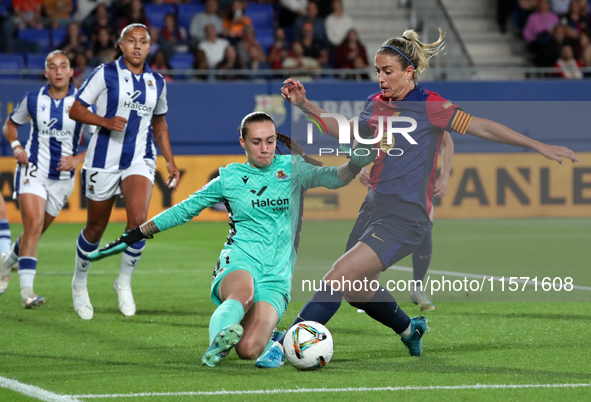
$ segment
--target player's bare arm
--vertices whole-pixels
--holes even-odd
[[[169,130],[164,115],[160,116],[154,116],[152,120],[153,134],[156,142],[167,163],[167,167],[169,174],[166,184],[171,188],[177,189],[180,178],[180,173],[176,166],[170,143]]]
[[[12,145],[15,144],[13,147],[13,153],[17,162],[24,165],[28,164],[28,157],[26,152],[24,148],[20,143],[16,145],[15,141],[18,141],[18,126],[13,122],[9,119],[7,119],[4,125],[2,130],[5,137],[8,143]]]
[[[123,131],[127,122],[127,119],[117,116],[110,118],[102,117],[92,112],[80,102],[77,99],[72,106],[69,115],[70,118],[84,124],[100,126],[112,131]]]

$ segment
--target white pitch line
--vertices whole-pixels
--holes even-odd
[[[509,282],[510,278],[506,276],[503,277],[499,276],[465,273],[451,271],[429,270],[428,272],[431,274],[445,275],[457,277],[462,277],[478,279],[489,278],[493,278],[494,281],[500,281],[501,279],[505,282]],[[412,267],[397,266],[395,265],[388,268],[388,270],[400,271],[405,272],[414,272]],[[591,291],[591,287],[577,285],[573,285],[573,289]],[[521,283],[525,283],[525,280],[517,279],[512,279],[516,282]],[[530,279],[527,283],[528,286],[533,286],[534,282]],[[538,286],[542,286],[542,281],[537,281]]]
[[[38,399],[47,402],[81,402],[73,396],[56,394],[52,392],[43,389],[36,386],[30,385],[11,379],[0,376],[0,387],[9,389],[18,393]]]
[[[484,384],[449,386],[417,386],[395,387],[383,387],[371,388],[367,387],[357,388],[308,388],[286,389],[259,390],[215,391],[174,392],[158,393],[111,394],[98,394],[72,395],[72,397],[93,399],[106,398],[149,397],[180,396],[206,396],[229,395],[244,395],[277,394],[312,393],[343,392],[400,391],[429,390],[448,390],[513,389],[536,388],[569,388],[590,387],[591,384],[585,383],[577,383],[573,384]]]

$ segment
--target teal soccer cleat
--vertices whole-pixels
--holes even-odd
[[[422,338],[425,333],[429,328],[427,324],[427,319],[422,316],[411,318],[411,335],[405,338],[401,338],[401,340],[408,349],[411,356],[420,356],[422,352]]]
[[[259,368],[280,368],[284,366],[285,359],[285,355],[283,351],[283,347],[277,341],[267,351],[256,360],[255,366]]]
[[[211,367],[217,366],[223,358],[227,356],[231,349],[237,345],[243,334],[243,328],[238,324],[233,324],[224,328],[217,334],[202,358],[202,364]]]

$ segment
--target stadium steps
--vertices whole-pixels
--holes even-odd
[[[525,67],[530,65],[526,56],[523,43],[512,35],[500,33],[496,20],[496,0],[442,0],[458,31],[476,67],[488,68],[517,67]],[[509,77],[501,71],[481,73],[478,76],[482,79],[504,79]]]

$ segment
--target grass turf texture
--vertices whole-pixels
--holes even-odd
[[[440,303],[435,295],[436,311],[426,313],[431,328],[425,337],[422,357],[412,358],[392,331],[345,304],[327,325],[335,339],[335,353],[330,364],[319,372],[299,372],[291,367],[268,371],[256,369],[252,361],[240,361],[234,352],[216,368],[201,367],[200,358],[208,345],[207,326],[215,307],[209,298],[212,270],[227,233],[226,223],[191,223],[157,235],[148,245],[134,277],[133,286],[138,312],[133,318],[120,315],[112,285],[119,271],[120,257],[112,257],[94,264],[89,275],[89,293],[96,312],[91,322],[81,321],[73,310],[70,289],[76,237],[81,225],[53,225],[40,241],[35,291],[46,297],[46,304],[32,311],[22,309],[17,273],[13,273],[7,292],[0,297],[0,325],[3,343],[0,352],[0,375],[56,393],[69,395],[314,388],[441,386],[484,384],[558,384],[591,382],[591,342],[588,336],[591,320],[591,303]],[[505,276],[536,273],[540,276],[576,276],[575,285],[591,286],[589,275],[591,219],[517,219],[481,221],[437,221],[434,228],[434,251],[431,269]],[[405,401],[430,399],[447,400],[588,400],[591,387],[580,388],[387,391],[305,394],[298,398],[317,397],[326,400],[388,400],[402,396]],[[305,222],[298,264],[302,270],[321,276],[342,251],[352,222]],[[273,400],[296,395],[270,395],[162,396],[122,398],[126,401]],[[309,294],[295,295],[280,328],[287,328]],[[29,401],[33,399],[0,387],[0,401]],[[419,315],[418,308],[408,301],[408,293],[394,293],[410,316]],[[124,225],[110,224],[103,243],[120,236]],[[408,272],[385,273],[394,277],[411,278]],[[13,237],[23,230],[17,225],[12,225]],[[591,291],[578,291],[587,299]],[[398,265],[411,266],[409,258]]]

